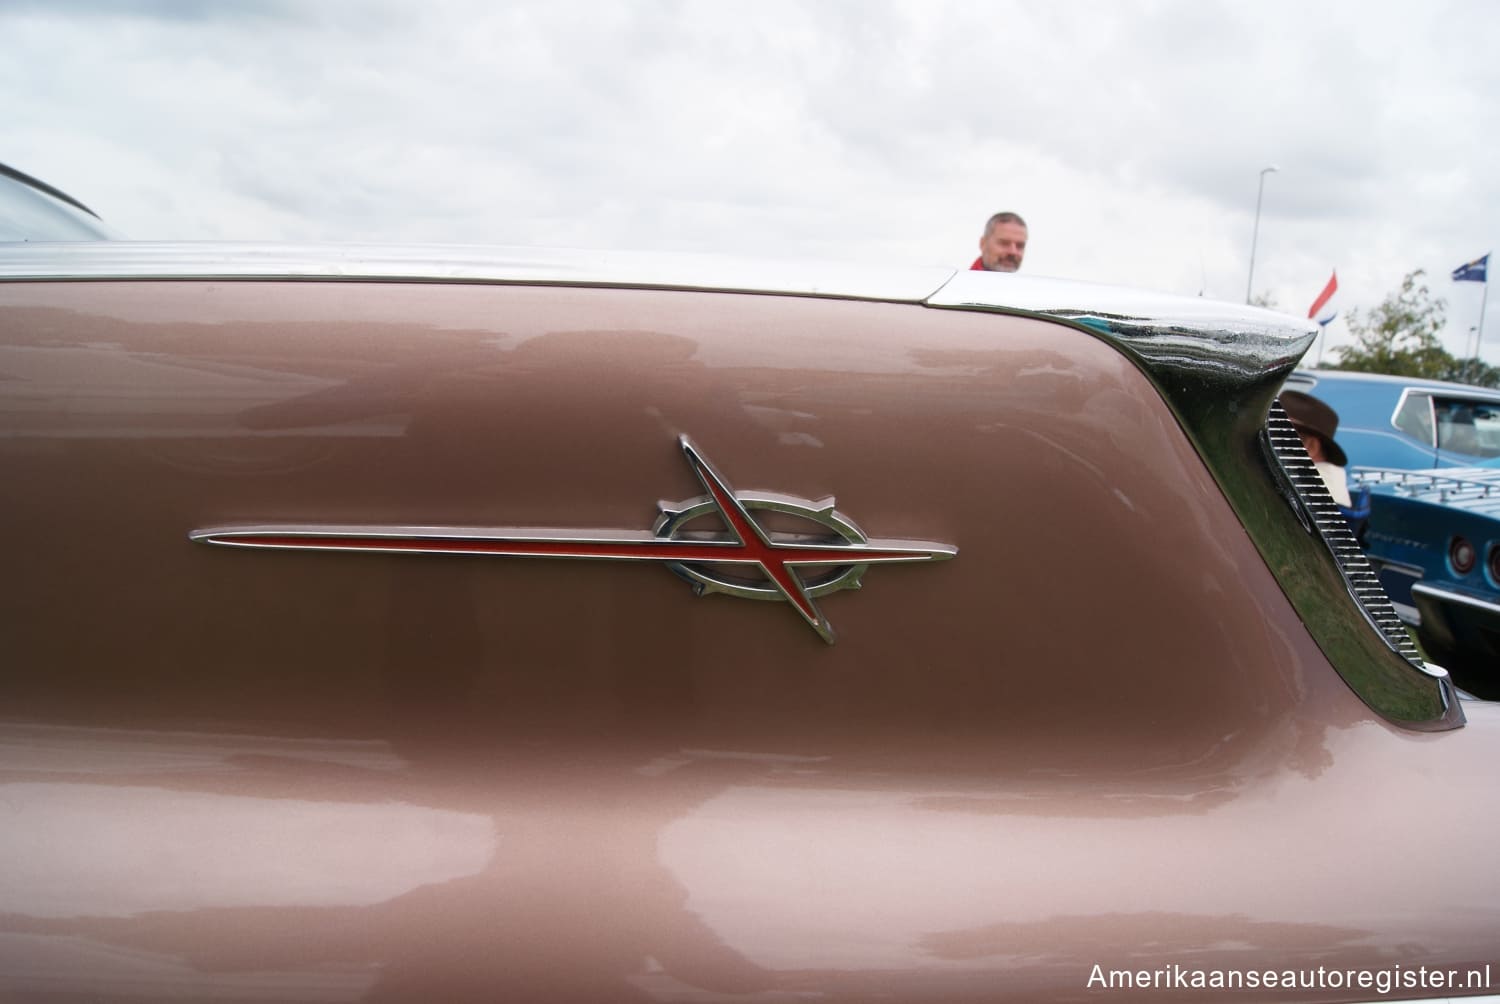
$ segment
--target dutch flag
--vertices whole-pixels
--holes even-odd
[[[1308,312],[1308,317],[1315,320],[1318,324],[1326,327],[1337,315],[1337,309],[1332,302],[1338,287],[1335,269],[1325,287],[1313,303]]]

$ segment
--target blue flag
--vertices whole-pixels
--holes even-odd
[[[1468,281],[1487,282],[1487,269],[1489,254],[1483,256],[1459,267],[1452,272],[1452,281]]]

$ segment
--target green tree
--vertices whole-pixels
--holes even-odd
[[[1478,359],[1453,359],[1453,366],[1441,379],[1461,383],[1494,388],[1500,388],[1500,369],[1485,363]]]
[[[1438,337],[1445,318],[1445,302],[1433,297],[1422,279],[1424,272],[1420,269],[1405,275],[1400,288],[1367,313],[1350,310],[1347,324],[1356,337],[1355,346],[1341,348],[1337,369],[1410,376],[1500,388],[1500,370],[1475,359],[1458,359],[1444,349]]]

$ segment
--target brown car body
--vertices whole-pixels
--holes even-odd
[[[285,249],[152,249],[0,249],[0,519],[9,539],[0,605],[4,755],[0,759],[0,994],[20,999],[567,1001],[1329,1000],[1436,999],[1483,992],[1483,984],[1182,990],[1159,982],[1107,993],[1098,978],[1116,971],[1481,971],[1500,961],[1500,870],[1495,867],[1500,717],[1489,703],[1455,704],[1442,674],[1401,663],[1391,677],[1438,702],[1432,716],[1390,714],[1295,600],[1295,578],[1247,527],[1257,518],[1298,525],[1255,441],[1274,390],[1307,343],[1290,319],[1272,363],[1184,388],[1231,421],[1219,443],[1248,486],[1234,487],[1176,388],[1122,341],[1032,300],[1091,310],[1089,289],[1003,276],[912,275],[887,296],[862,291],[866,276],[779,292],[773,282],[670,280],[626,262],[534,275],[498,253],[482,268],[440,268],[433,258],[300,258]],[[827,499],[872,539],[944,543],[952,560],[870,566],[861,587],[817,598],[838,636],[827,645],[789,605],[695,591],[656,562],[215,547],[189,537],[212,527],[512,535],[650,534],[661,501],[705,494],[679,443],[686,435],[737,492]],[[1386,645],[1346,594],[1329,593],[1327,607],[1347,607],[1356,647]],[[1231,352],[1191,320],[1173,329],[1212,361]],[[1312,531],[1297,546],[1336,567]]]

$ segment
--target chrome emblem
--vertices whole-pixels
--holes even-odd
[[[956,548],[935,542],[867,538],[853,522],[835,509],[833,498],[816,501],[768,492],[735,492],[686,435],[681,437],[681,450],[707,494],[677,503],[661,502],[653,531],[393,527],[281,526],[226,527],[194,531],[188,536],[196,542],[246,548],[391,553],[464,554],[660,562],[690,583],[698,595],[717,593],[744,598],[788,601],[825,642],[834,643],[835,631],[814,600],[838,590],[857,589],[870,565],[945,560],[956,556]]]

